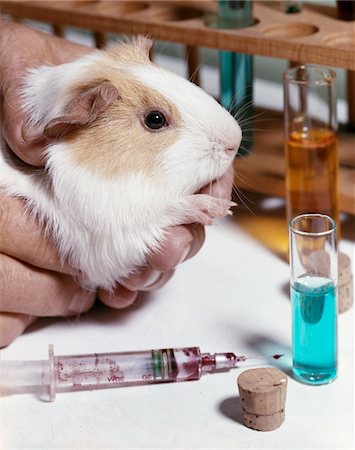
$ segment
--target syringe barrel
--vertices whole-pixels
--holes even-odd
[[[165,349],[131,352],[65,356],[54,356],[54,381],[56,392],[88,389],[157,383],[162,382],[176,382],[200,379],[201,373],[201,353],[198,347],[186,348]]]
[[[22,388],[48,386],[50,378],[48,361],[8,361],[1,361],[0,368],[0,387],[1,391],[12,390],[16,388]]]

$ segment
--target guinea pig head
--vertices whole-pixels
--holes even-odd
[[[129,43],[117,44],[104,51],[96,51],[74,62],[54,67],[44,67],[34,70],[28,77],[25,95],[33,127],[51,143],[47,151],[49,156],[65,152],[68,163],[94,173],[101,177],[112,179],[136,173],[142,173],[169,189],[179,193],[192,193],[211,181],[223,175],[235,156],[241,141],[241,130],[234,118],[211,97],[194,84],[150,62],[148,56],[150,41],[140,37]]]
[[[232,162],[239,148],[242,136],[241,129],[234,117],[214,99],[203,90],[194,84],[176,75],[153,64],[146,66],[133,66],[128,69],[142,84],[169,102],[174,113],[170,115],[168,111],[159,108],[159,101],[155,110],[163,116],[163,122],[158,131],[162,136],[169,133],[169,128],[176,130],[173,134],[177,137],[162,153],[160,161],[161,173],[166,176],[167,182],[179,188],[180,192],[193,193],[213,180],[223,176]]]

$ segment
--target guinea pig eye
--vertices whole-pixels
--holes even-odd
[[[168,125],[165,117],[164,114],[159,111],[149,111],[144,118],[144,122],[145,124],[149,129],[156,130],[160,129],[167,126]]]

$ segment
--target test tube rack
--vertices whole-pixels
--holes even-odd
[[[333,67],[340,67],[348,70],[348,98],[350,123],[355,126],[355,23],[337,20],[335,7],[306,3],[301,12],[294,14],[286,14],[282,12],[279,2],[271,1],[255,2],[254,7],[255,22],[253,26],[241,29],[220,29],[206,26],[206,16],[216,13],[217,5],[216,1],[108,1],[92,0],[70,1],[45,1],[1,0],[1,12],[12,16],[14,20],[31,19],[52,24],[56,33],[61,35],[63,26],[73,26],[92,30],[95,34],[97,45],[101,46],[104,42],[104,33],[108,32],[131,35],[144,34],[158,40],[169,41],[186,45],[195,56],[195,61],[191,63],[196,65],[197,47],[203,47],[278,58],[301,63],[312,63]],[[283,134],[283,120],[281,114],[269,112],[265,115],[268,120],[259,124],[263,131],[255,133],[255,143],[252,153],[246,158],[236,158],[236,170],[243,174],[243,181],[236,179],[236,183],[239,187],[258,192],[280,196],[285,196]],[[340,133],[340,210],[355,215],[355,133]]]

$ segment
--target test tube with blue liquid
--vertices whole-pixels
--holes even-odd
[[[221,104],[227,109],[242,123],[245,123],[241,148],[239,154],[247,154],[251,150],[253,133],[252,134],[253,100],[253,56],[229,51],[220,51],[220,89],[221,93],[220,100]],[[228,29],[250,27],[254,22],[252,11],[253,1],[219,0],[218,5],[218,27]]]
[[[319,385],[329,383],[337,377],[337,281],[338,277],[337,236],[336,223],[331,217],[321,214],[303,214],[292,219],[289,226],[290,244],[291,289],[293,373],[296,379],[304,383],[312,385]]]

